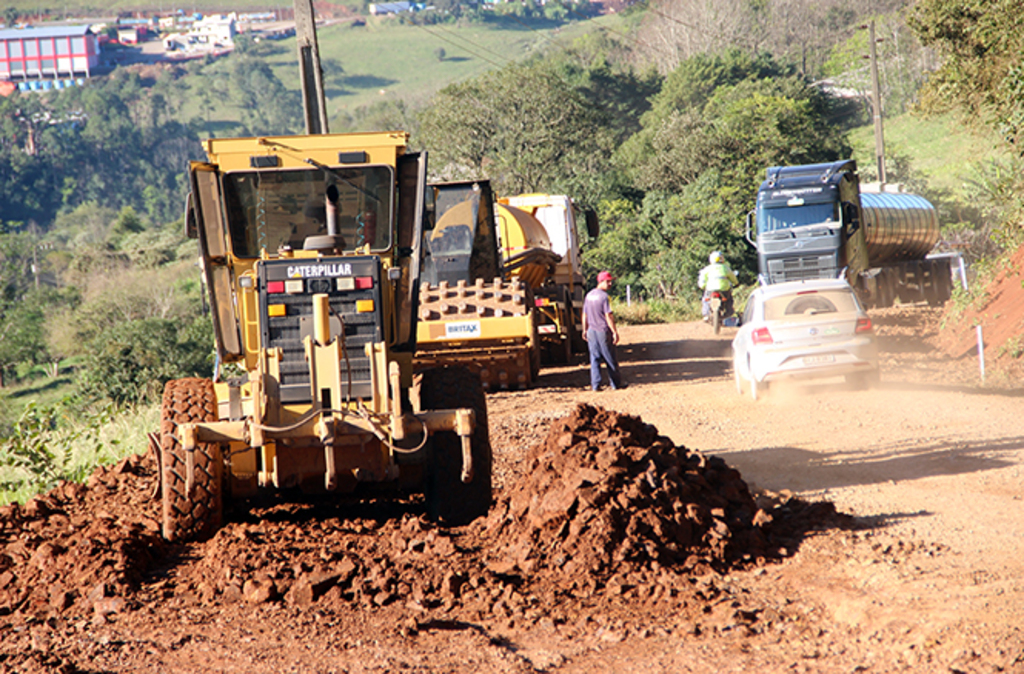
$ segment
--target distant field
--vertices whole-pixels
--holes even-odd
[[[347,24],[336,24],[320,29],[318,36],[325,74],[328,111],[331,116],[371,104],[389,97],[403,99],[415,105],[424,103],[435,92],[454,82],[465,80],[521,60],[554,43],[566,44],[573,38],[586,32],[622,23],[618,17],[609,16],[560,27],[538,27],[510,21],[500,24],[474,25],[466,27],[401,25],[392,20],[368,20],[365,26],[352,27]],[[294,39],[280,42],[285,51],[268,59],[276,74],[288,87],[299,89]],[[344,71],[341,77],[331,70],[332,64],[339,64]],[[437,58],[438,49],[444,49],[444,60]]]
[[[961,195],[963,183],[971,163],[1000,156],[997,137],[980,129],[974,131],[967,129],[951,115],[928,118],[905,114],[893,119],[885,120],[883,125],[886,153],[895,152],[910,157],[912,167],[925,175],[932,187],[948,189],[954,194]],[[849,136],[854,149],[854,157],[860,165],[875,165],[875,144],[872,124],[854,130]]]

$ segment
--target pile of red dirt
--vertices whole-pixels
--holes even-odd
[[[781,554],[812,527],[835,525],[835,510],[829,502],[810,505],[794,501],[761,510],[738,472],[719,459],[676,446],[639,418],[580,404],[570,416],[556,423],[545,440],[526,452],[526,471],[508,484],[488,516],[463,529],[442,529],[425,519],[418,501],[349,503],[314,501],[249,507],[207,541],[171,546],[160,539],[153,458],[134,456],[109,469],[98,469],[86,485],[65,485],[24,505],[0,508],[0,623],[51,616],[88,617],[99,622],[138,603],[155,606],[169,600],[216,607],[277,602],[299,609],[314,604],[327,611],[392,607],[412,619],[433,608],[476,617],[539,619],[566,596],[615,600],[636,593],[646,601],[686,591],[693,575],[754,564]]]
[[[546,440],[529,451],[525,477],[502,494],[483,525],[491,568],[503,572],[518,571],[529,576],[602,579],[621,572],[658,571],[665,566],[698,571],[702,567],[727,568],[730,564],[763,560],[770,550],[765,528],[773,518],[758,506],[739,473],[720,459],[678,447],[640,419],[581,404],[550,432]]]
[[[152,458],[134,455],[111,467],[97,469],[85,484],[66,483],[21,505],[14,504],[0,508],[0,615],[44,617],[72,610],[79,614],[92,614],[97,621],[122,608],[127,598],[138,585],[153,560],[163,555],[164,545],[159,533],[159,500],[152,498],[154,470]]]

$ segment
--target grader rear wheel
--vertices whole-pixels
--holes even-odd
[[[473,478],[468,484],[461,481],[462,463],[461,439],[453,432],[437,432],[431,438],[431,448],[426,469],[427,481],[425,486],[427,506],[430,517],[446,525],[455,526],[466,524],[488,512],[491,502],[492,453],[490,444],[485,395],[479,379],[466,369],[458,366],[424,371],[420,375],[421,404],[423,410],[470,408],[475,411],[476,425],[471,440],[471,453],[473,465]]]
[[[187,459],[186,453],[176,434],[178,425],[216,420],[216,404],[213,385],[210,380],[193,378],[168,381],[163,395],[160,432],[162,457],[161,484],[163,521],[162,528],[164,538],[171,541],[180,541],[206,538],[221,527],[223,515],[223,462],[220,445],[211,443],[198,443],[193,454],[194,468],[192,489],[188,490]]]

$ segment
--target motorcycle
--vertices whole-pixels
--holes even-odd
[[[721,327],[727,320],[733,316],[732,298],[727,293],[719,291],[709,291],[705,293],[703,300],[708,307],[708,311],[709,319],[712,324],[715,334],[719,334]]]

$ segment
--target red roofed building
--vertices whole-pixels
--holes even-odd
[[[53,79],[62,77],[83,76],[89,77],[99,63],[99,48],[96,37],[87,26],[55,26],[0,30],[0,80],[17,81],[31,79]]]

